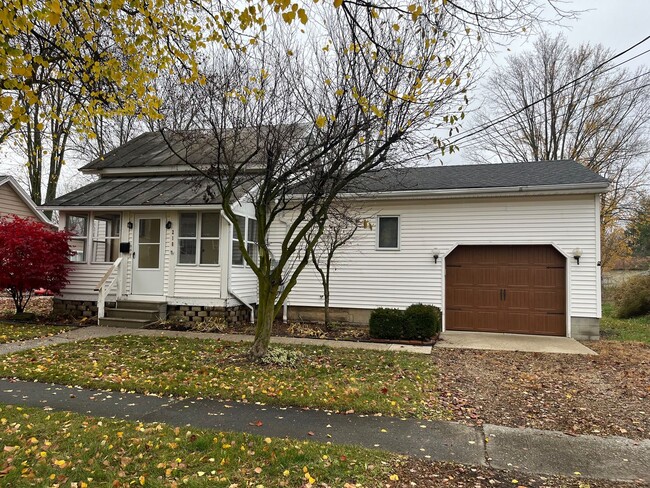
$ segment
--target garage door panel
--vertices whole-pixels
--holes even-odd
[[[538,291],[533,291],[533,301],[534,307],[530,307],[536,311],[551,313],[564,313],[565,307],[565,303],[564,296],[554,290],[552,291]]]
[[[565,335],[566,319],[566,283],[565,258],[551,246],[507,246],[459,246],[446,258],[446,327],[450,330],[466,330],[554,335]]]

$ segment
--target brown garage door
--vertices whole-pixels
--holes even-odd
[[[564,336],[566,323],[566,301],[565,258],[551,246],[459,246],[446,257],[446,329]]]

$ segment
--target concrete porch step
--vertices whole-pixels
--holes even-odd
[[[148,320],[148,321],[152,322],[160,320],[161,316],[159,310],[140,309],[122,308],[106,308],[105,311],[106,317],[113,318],[136,319]]]
[[[154,320],[144,319],[135,319],[115,317],[105,317],[99,319],[99,325],[109,327],[134,328],[143,328],[148,325],[155,321]]]
[[[161,313],[166,313],[167,306],[167,302],[152,302],[140,301],[122,300],[118,300],[116,306],[117,309],[144,310],[155,311]]]

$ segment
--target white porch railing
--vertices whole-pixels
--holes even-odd
[[[98,320],[105,317],[105,302],[113,287],[116,287],[116,294],[118,299],[122,294],[122,273],[121,271],[122,257],[118,257],[104,275],[94,290],[98,292],[98,298],[97,302],[98,312]]]

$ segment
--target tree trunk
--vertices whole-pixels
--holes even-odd
[[[24,312],[25,306],[23,303],[23,297],[21,292],[17,290],[13,289],[11,291],[12,298],[16,309],[16,314],[20,314]]]
[[[273,323],[275,318],[275,305],[276,291],[271,287],[260,285],[260,290],[255,336],[254,341],[249,352],[250,356],[256,360],[266,355],[269,345]]]
[[[329,284],[328,282],[328,286],[325,287],[324,292],[324,318],[325,326],[326,330],[330,331],[330,314],[329,305],[330,299],[329,288]]]

